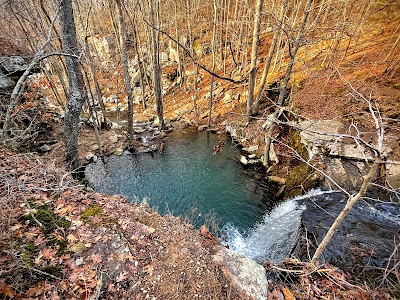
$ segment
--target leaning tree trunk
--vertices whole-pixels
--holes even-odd
[[[129,141],[131,148],[133,145],[133,99],[130,75],[129,74],[129,67],[127,55],[126,38],[126,31],[124,23],[121,0],[116,0],[118,12],[119,26],[120,31],[121,51],[121,56],[123,64],[124,74],[125,85],[128,99],[128,133]]]
[[[269,164],[269,158],[270,148],[272,140],[272,136],[278,119],[281,113],[284,102],[286,96],[287,88],[290,78],[295,61],[296,55],[301,43],[301,40],[310,11],[313,0],[309,0],[306,6],[303,19],[297,36],[294,42],[293,50],[290,53],[290,59],[283,82],[281,87],[280,92],[278,99],[277,106],[274,113],[273,112],[271,123],[265,136],[265,144],[263,164],[266,166]]]
[[[343,209],[337,217],[325,236],[319,245],[316,251],[311,260],[311,264],[315,266],[317,262],[320,257],[333,236],[339,226],[348,213],[355,204],[366,192],[369,184],[376,173],[379,165],[383,162],[382,161],[379,156],[375,156],[375,160],[368,173],[364,178],[363,182],[360,189],[356,195],[351,197]]]
[[[72,5],[72,0],[62,0],[60,6],[60,20],[62,32],[63,47],[66,54],[65,58],[70,88],[66,104],[64,122],[64,135],[66,151],[66,162],[73,171],[78,168],[80,164],[79,161],[78,142],[79,120],[80,115],[85,98],[85,93],[83,76],[80,67],[79,61],[76,55],[78,55],[78,49],[76,35],[76,30],[74,20],[74,15]]]

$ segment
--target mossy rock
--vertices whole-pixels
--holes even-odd
[[[33,242],[28,242],[25,246],[25,250],[31,253],[36,253],[37,251],[36,247],[35,247]]]
[[[31,213],[32,213],[37,220],[43,225],[41,228],[44,234],[50,234],[54,232],[57,228],[61,228],[65,230],[69,229],[71,225],[71,222],[55,214],[48,206],[44,205],[40,206],[36,206],[31,203],[30,204],[33,209]],[[23,215],[23,220],[28,220],[35,223],[35,221],[31,214]],[[29,203],[33,201],[28,200]]]
[[[85,210],[81,213],[81,218],[83,222],[88,222],[90,219],[90,217],[99,217],[104,218],[102,206],[98,204],[94,204],[96,205],[92,205]]]
[[[289,198],[301,195],[304,190],[307,190],[307,180],[310,176],[311,174],[310,169],[311,169],[307,164],[303,163],[291,168],[286,181],[286,187],[285,198]]]
[[[289,131],[290,140],[293,147],[300,156],[302,159],[307,161],[309,158],[309,153],[306,146],[301,142],[300,133],[300,131],[296,129],[292,128],[290,128]]]

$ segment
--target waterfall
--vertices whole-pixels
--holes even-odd
[[[305,195],[286,200],[277,206],[264,216],[262,221],[257,224],[245,233],[241,233],[235,226],[228,224],[224,226],[223,231],[226,235],[227,240],[226,244],[230,249],[239,254],[244,255],[256,260],[267,260],[276,263],[278,263],[288,257],[296,244],[299,236],[299,229],[301,225],[301,215],[306,208],[305,204],[301,204],[297,201],[301,200],[333,192],[334,191],[322,191],[317,189],[311,191]]]

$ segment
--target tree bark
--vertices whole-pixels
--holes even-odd
[[[262,77],[259,84],[257,88],[257,91],[254,102],[252,112],[251,111],[252,116],[256,116],[258,114],[262,93],[263,92],[266,81],[271,64],[274,52],[277,45],[279,35],[284,25],[284,17],[286,13],[288,6],[288,0],[286,0],[284,5],[282,8],[280,19],[279,23],[274,33],[273,40],[270,47],[267,61],[263,70]]]
[[[66,150],[66,162],[73,171],[80,166],[79,158],[78,143],[79,119],[83,104],[85,100],[85,95],[84,82],[78,58],[71,56],[65,56],[67,70],[69,83],[69,93],[67,98],[64,121],[64,135]],[[60,19],[62,34],[63,46],[65,53],[76,55],[78,54],[78,49],[76,35],[76,30],[74,20],[74,15],[71,0],[62,0],[60,6]]]
[[[260,27],[261,13],[262,15],[262,8],[264,0],[257,0],[255,7],[255,12],[253,28],[252,48],[251,53],[251,60],[249,78],[249,82],[247,102],[247,112],[248,120],[250,121],[252,113],[253,106],[254,90],[257,70],[256,65],[259,41]]]
[[[368,173],[365,177],[359,191],[356,195],[351,197],[330,228],[318,247],[310,263],[315,266],[321,255],[339,226],[348,213],[355,204],[366,192],[369,184],[372,180],[373,176],[376,174],[378,167],[382,162],[378,155],[376,156],[373,164]]]
[[[132,92],[131,81],[129,73],[129,65],[127,56],[126,39],[126,31],[124,23],[122,8],[121,0],[116,0],[117,7],[118,11],[119,27],[120,31],[121,57],[123,65],[125,85],[128,99],[128,136],[131,148],[133,145],[133,97]]]
[[[150,13],[152,29],[153,54],[153,79],[154,93],[156,101],[156,107],[158,119],[159,119],[160,129],[164,129],[163,106],[162,98],[161,77],[161,70],[159,54],[159,38],[156,32],[155,27],[155,13],[154,9],[153,0],[149,0],[150,8]]]
[[[181,59],[179,51],[179,46],[180,45],[176,44],[177,60],[178,60],[177,65],[178,63],[178,74],[180,82],[180,87],[182,84],[182,68]],[[176,0],[174,1],[175,27],[175,32],[177,41],[179,41],[179,36],[178,21],[177,2]]]
[[[215,63],[216,39],[217,11],[216,0],[213,1],[214,7],[214,14],[212,42],[212,71],[214,74],[215,70]],[[209,109],[207,127],[210,128],[211,126],[212,111],[213,101],[213,95],[214,81],[214,77],[212,74],[210,88]],[[197,80],[197,78],[194,79]]]

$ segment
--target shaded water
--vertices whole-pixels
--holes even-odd
[[[110,156],[88,166],[86,170],[86,176],[97,191],[128,196],[130,200],[140,202],[145,198],[149,205],[161,214],[171,213],[178,216],[189,216],[194,226],[200,226],[204,223],[217,221],[220,228],[228,222],[243,232],[261,220],[266,211],[272,210],[275,199],[263,174],[249,168],[244,168],[238,160],[241,151],[226,137],[205,132],[190,131],[173,132],[165,143],[165,148],[162,154],[157,152],[152,155],[145,153],[137,155],[126,153],[121,156]],[[221,140],[225,142],[225,146],[221,152],[213,156],[213,148]]]

